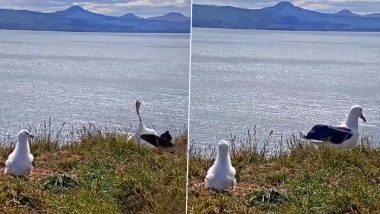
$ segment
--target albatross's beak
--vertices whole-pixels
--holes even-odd
[[[34,135],[30,134],[29,133],[28,137],[33,139],[34,137]]]
[[[363,115],[362,113],[359,117],[365,122],[366,122],[366,120],[364,116]]]

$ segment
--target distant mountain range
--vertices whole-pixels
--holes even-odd
[[[171,12],[165,15],[161,16],[146,18],[136,16],[135,14],[129,13],[119,17],[103,15],[88,11],[78,6],[73,6],[65,10],[49,13],[36,12],[32,11],[24,10],[0,9],[0,29],[23,30],[56,31],[94,32],[125,32],[158,33],[190,33],[190,18],[180,13]]]
[[[308,31],[369,31],[380,32],[380,13],[364,15],[355,14],[348,10],[343,10],[336,13],[324,13],[303,9],[285,1],[277,4],[273,6],[260,9],[246,9],[227,6],[201,5],[193,5],[193,27],[221,28],[244,29],[281,30]]]

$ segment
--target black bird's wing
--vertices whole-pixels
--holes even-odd
[[[151,144],[156,147],[160,146],[159,145],[158,139],[159,137],[153,134],[144,134],[140,136],[140,138]]]
[[[144,134],[140,136],[140,138],[146,141],[156,147],[169,148],[174,146],[173,142],[172,144],[171,141],[171,137],[169,138],[161,136],[157,136],[153,134]]]
[[[162,147],[167,148],[173,147],[175,145],[172,142],[172,137],[169,132],[170,131],[168,131],[164,132],[162,135],[161,133],[159,140],[160,138],[160,142],[159,142]]]
[[[313,127],[309,133],[305,136],[303,138],[312,140],[327,141],[328,141],[335,144],[340,144],[351,137],[352,137],[352,134],[350,129],[342,127],[335,127],[326,125],[318,124]]]

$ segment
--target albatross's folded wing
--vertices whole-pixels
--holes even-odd
[[[336,127],[325,125],[324,125],[319,124],[314,126],[311,130],[304,138],[309,139],[324,141],[328,141],[335,144],[339,144],[348,139],[352,136],[351,130],[347,128],[341,127]]]

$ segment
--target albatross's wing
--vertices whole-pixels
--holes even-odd
[[[158,140],[159,137],[153,134],[144,134],[140,136],[140,138],[151,144],[156,147],[160,146],[159,145]]]
[[[172,137],[169,132],[170,131],[166,131],[166,132],[160,135],[159,142],[160,146],[162,146],[164,148],[169,148],[174,146],[174,144],[172,142]]]
[[[352,135],[351,130],[347,128],[341,127],[336,127],[325,125],[318,124],[313,127],[309,133],[305,136],[303,138],[312,140],[327,141],[328,141],[335,144],[340,144],[351,137]]]
[[[142,139],[153,145],[157,147],[168,148],[175,146],[173,145],[175,144],[171,143],[172,138],[169,133],[170,132],[166,132],[160,136],[155,135],[151,134],[144,134],[140,136],[141,138]]]

